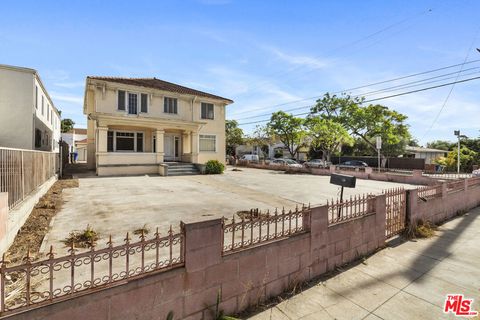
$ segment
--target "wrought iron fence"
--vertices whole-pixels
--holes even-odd
[[[346,166],[339,165],[338,165],[335,167],[336,171],[340,171],[357,172],[365,172],[365,167]]]
[[[405,229],[406,221],[406,191],[402,188],[393,188],[395,189],[384,190],[382,193],[386,195],[386,227],[385,225],[387,239],[395,235],[399,234]]]
[[[280,212],[276,209],[272,215],[269,211],[263,212],[257,209],[244,212],[241,216],[239,220],[234,218],[229,222],[223,224],[224,238],[223,252],[226,253],[239,250],[263,243],[274,241],[280,239],[289,237],[293,235],[308,231],[308,227],[307,223],[309,219],[310,211],[310,206],[303,205],[300,209],[297,206],[295,210],[284,211],[284,209]]]
[[[374,172],[383,173],[388,173],[402,175],[412,175],[414,170],[410,169],[390,168],[384,168],[372,167],[372,171]]]
[[[423,202],[434,199],[443,197],[442,196],[442,185],[436,185],[432,186],[428,186],[422,187],[417,188],[417,193],[418,199],[417,197],[417,202]]]
[[[327,201],[328,213],[328,224],[335,224],[355,219],[359,217],[374,213],[375,211],[375,201],[376,197],[371,194],[365,194],[363,195],[357,195],[341,202],[338,198],[335,202],[332,198],[331,202]]]
[[[454,180],[471,178],[473,174],[469,173],[423,173],[423,177],[424,176],[435,179],[442,180]]]
[[[58,163],[58,153],[16,149],[4,148],[0,148],[0,192],[8,192],[8,199],[9,209],[13,208],[25,199],[24,198],[57,173]]]
[[[122,245],[113,246],[111,236],[106,248],[97,249],[93,245],[89,251],[78,253],[72,244],[69,255],[55,258],[52,246],[45,260],[34,261],[28,252],[21,265],[9,266],[4,254],[0,267],[1,293],[0,299],[1,315],[29,309],[37,306],[72,297],[89,290],[114,286],[120,281],[141,276],[148,273],[167,270],[184,264],[184,237],[183,230],[175,234],[171,227],[167,235],[161,237],[157,229],[153,239],[146,239],[144,233],[139,236],[140,240],[132,243],[128,233]]]

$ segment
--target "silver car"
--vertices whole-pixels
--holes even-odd
[[[292,167],[296,167],[301,168],[302,166],[303,165],[299,164],[295,161],[291,159],[276,159],[270,162],[271,165],[280,165]]]
[[[322,159],[313,159],[303,164],[307,167],[316,168],[328,168],[331,164],[331,162],[325,161]]]

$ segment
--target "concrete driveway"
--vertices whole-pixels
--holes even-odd
[[[294,175],[276,171],[243,168],[239,171],[233,171],[230,166],[223,175],[207,175],[175,177],[143,176],[132,177],[88,178],[79,178],[79,188],[64,190],[64,205],[53,221],[42,247],[47,249],[52,244],[56,253],[64,253],[66,249],[62,242],[72,230],[83,230],[88,224],[101,235],[99,246],[104,245],[111,233],[116,244],[122,243],[127,231],[131,232],[145,224],[153,231],[157,226],[163,233],[171,225],[178,227],[180,221],[189,222],[225,216],[232,217],[237,211],[258,208],[264,210],[284,207],[290,209],[302,203],[316,205],[326,203],[327,199],[336,199],[339,195],[339,187],[329,184],[329,176]],[[344,190],[346,196],[365,193],[379,194],[382,190],[397,187],[413,188],[414,186],[368,180],[357,180],[357,188]]]

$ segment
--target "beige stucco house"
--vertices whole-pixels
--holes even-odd
[[[38,73],[35,69],[0,64],[0,147],[59,152],[59,147],[58,143],[60,139],[61,121],[60,115],[45,87]]]
[[[88,117],[87,140],[87,162],[89,167],[96,170],[98,175],[137,174],[164,174],[169,163],[180,162],[202,164],[212,159],[225,162],[225,108],[232,100],[154,78],[130,78],[96,77],[87,77],[84,100],[84,114]]]

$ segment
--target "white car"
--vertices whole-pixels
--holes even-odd
[[[475,177],[480,177],[480,169],[479,169],[472,171],[472,176]]]
[[[243,155],[240,159],[241,160],[247,160],[251,162],[259,162],[259,156],[255,154],[247,154]]]
[[[276,159],[270,162],[271,165],[280,165],[292,167],[302,168],[302,165],[291,159]]]

